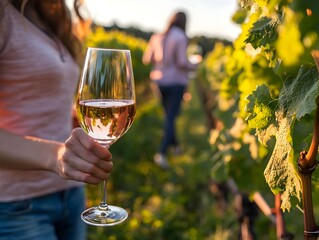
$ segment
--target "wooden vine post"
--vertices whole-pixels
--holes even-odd
[[[304,238],[307,240],[314,240],[318,238],[319,234],[319,228],[316,223],[313,210],[312,193],[312,185],[311,180],[313,171],[316,169],[317,163],[316,158],[318,154],[319,136],[319,100],[317,97],[316,102],[317,107],[315,112],[314,129],[312,140],[310,147],[308,152],[304,151],[300,153],[300,156],[298,160],[298,168],[301,179],[302,185],[302,199],[304,215]],[[318,71],[319,69],[319,51],[313,51],[312,54],[317,66]]]

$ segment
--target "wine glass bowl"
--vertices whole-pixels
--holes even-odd
[[[98,99],[96,100],[86,100],[78,102],[78,111],[81,117],[82,121],[80,122],[80,126],[85,129],[89,136],[93,138],[103,146],[108,147],[113,143],[121,136],[125,133],[132,124],[135,113],[135,102],[132,100],[122,100]]]
[[[93,48],[88,48],[85,59],[84,65],[82,71],[78,89],[76,105],[78,122],[83,129],[90,136],[101,145],[108,148],[124,134],[132,125],[136,110],[136,105],[134,79],[130,51],[128,50]],[[103,187],[101,204],[90,208],[84,211],[81,216],[83,221],[89,224],[99,226],[110,226],[118,224],[124,221],[128,215],[124,209],[116,206],[106,204],[106,181],[102,181],[102,186]]]

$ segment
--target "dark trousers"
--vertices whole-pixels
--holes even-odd
[[[176,138],[175,125],[175,120],[179,112],[183,96],[185,90],[185,86],[177,85],[173,86],[158,87],[162,96],[162,105],[164,109],[165,113],[164,130],[163,137],[160,145],[159,152],[163,154],[166,154],[169,147],[170,146],[177,146],[178,142]]]

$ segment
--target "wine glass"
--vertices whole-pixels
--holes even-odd
[[[77,96],[76,106],[77,118],[81,127],[96,141],[103,146],[108,148],[126,132],[132,124],[135,115],[136,109],[134,78],[133,74],[130,51],[125,50],[94,48],[88,48],[86,54],[85,60],[81,75]],[[110,226],[118,224],[124,221],[128,215],[124,209],[116,206],[106,204],[106,181],[102,181],[102,198],[99,206],[95,206],[85,210],[81,215],[82,220],[88,224],[98,226]]]

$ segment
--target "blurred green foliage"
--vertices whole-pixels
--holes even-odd
[[[267,148],[259,142],[254,132],[244,120],[251,114],[246,111],[248,95],[255,90],[256,86],[264,84],[268,87],[269,95],[276,99],[283,84],[282,71],[277,71],[283,67],[277,65],[275,43],[266,44],[262,41],[257,41],[258,49],[246,43],[249,35],[251,39],[259,39],[248,34],[260,34],[271,31],[266,25],[274,22],[263,19],[254,29],[254,24],[262,16],[257,14],[248,14],[255,1],[246,1],[251,4],[236,16],[237,22],[242,23],[243,34],[231,45],[215,42],[214,51],[207,54],[190,85],[189,90],[192,95],[192,100],[183,102],[182,111],[177,123],[178,133],[181,138],[183,154],[178,156],[170,153],[169,158],[172,168],[165,172],[153,163],[153,156],[160,141],[163,115],[157,96],[151,86],[148,78],[150,67],[142,64],[142,55],[146,45],[146,41],[118,31],[106,31],[101,28],[95,29],[87,40],[87,46],[110,48],[123,48],[131,50],[136,84],[138,108],[135,120],[130,130],[110,149],[113,155],[114,167],[108,183],[108,203],[121,206],[128,210],[129,218],[122,224],[108,228],[89,227],[89,240],[101,239],[116,240],[129,239],[176,240],[185,239],[203,240],[238,239],[239,227],[231,196],[225,208],[212,191],[210,183],[212,179],[219,182],[223,182],[232,177],[242,192],[252,193],[259,190],[272,207],[273,196],[266,183],[263,173],[274,146],[274,140],[269,141]],[[293,231],[297,239],[303,236],[302,225],[302,213],[292,208],[290,213],[285,215],[288,231]],[[256,223],[256,232],[259,239],[275,239],[275,228],[266,217],[261,215]],[[98,186],[87,186],[88,206],[99,203],[100,194]],[[218,121],[215,129],[207,129],[204,107],[209,108]],[[210,97],[203,103],[198,88],[205,89],[205,94]],[[306,137],[301,127],[296,127],[295,135]],[[265,42],[277,35],[272,33]],[[244,16],[251,19],[243,22]]]
[[[159,100],[151,87],[148,77],[150,66],[144,66],[141,61],[146,42],[121,32],[107,31],[96,29],[88,39],[87,46],[110,48],[125,48],[131,50],[134,63],[133,68],[136,80],[137,98],[138,103],[136,116],[133,125],[124,136],[110,148],[113,156],[114,167],[108,182],[108,203],[124,207],[129,213],[128,219],[120,225],[111,227],[95,227],[89,226],[89,239],[106,239],[110,240],[137,239],[141,240],[182,239],[218,239],[222,236],[235,236],[237,229],[235,212],[230,208],[223,211],[219,208],[218,202],[210,190],[210,172],[211,166],[210,157],[209,130],[206,126],[205,117],[199,97],[193,79],[189,90],[192,95],[192,100],[183,102],[181,115],[178,119],[177,127],[183,151],[182,155],[175,155],[170,151],[168,158],[172,166],[171,170],[165,171],[154,164],[153,159],[162,135],[163,114]],[[87,185],[88,205],[99,204],[100,200],[99,187]]]
[[[137,84],[147,81],[150,69],[150,66],[146,66],[142,64],[142,56],[144,51],[146,47],[147,42],[145,40],[134,37],[127,34],[123,32],[117,31],[110,31],[106,32],[102,27],[97,27],[86,39],[86,46],[91,47],[109,48],[118,49],[127,49],[131,51],[131,55],[135,81]]]
[[[220,45],[207,57],[198,73],[199,77],[204,84],[211,86],[210,90],[216,103],[212,108],[212,112],[220,121],[220,127],[212,131],[211,138],[212,145],[217,146],[219,154],[214,155],[216,166],[212,174],[226,180],[229,176],[235,177],[239,184],[249,182],[248,178],[234,173],[230,170],[239,164],[242,171],[249,172],[249,168],[259,169],[260,175],[265,175],[265,179],[273,193],[282,193],[282,209],[289,210],[301,202],[301,191],[300,182],[297,170],[297,161],[299,154],[307,146],[303,143],[313,129],[309,127],[316,105],[315,98],[319,95],[317,70],[311,51],[318,48],[319,20],[319,5],[309,1],[279,1],[243,0],[239,2],[242,6],[234,15],[234,20],[241,25],[242,32],[234,42],[232,47]],[[243,184],[244,189],[256,190],[261,188],[262,183],[258,180],[247,184]],[[295,88],[290,88],[291,82]]]
[[[210,140],[214,153],[212,158],[213,162],[212,177],[221,181],[231,178],[235,179],[241,190],[250,192],[261,191],[265,196],[270,189],[274,193],[280,193],[282,197],[282,209],[291,212],[285,214],[288,218],[287,229],[302,238],[303,216],[297,212],[299,228],[289,226],[290,216],[294,215],[296,208],[301,208],[301,187],[297,167],[297,162],[300,152],[307,149],[312,135],[314,111],[316,107],[316,99],[319,95],[318,76],[315,61],[311,53],[319,48],[319,5],[312,1],[294,0],[289,1],[273,0],[268,1],[260,0],[241,0],[239,10],[233,14],[233,20],[241,26],[242,31],[238,38],[234,41],[233,46],[216,45],[214,50],[206,58],[197,73],[201,83],[211,95],[210,113],[218,120],[217,127],[211,131]],[[318,171],[313,176],[313,183],[318,184]],[[314,191],[316,200],[318,197],[318,187]],[[315,213],[319,207],[315,205]]]

